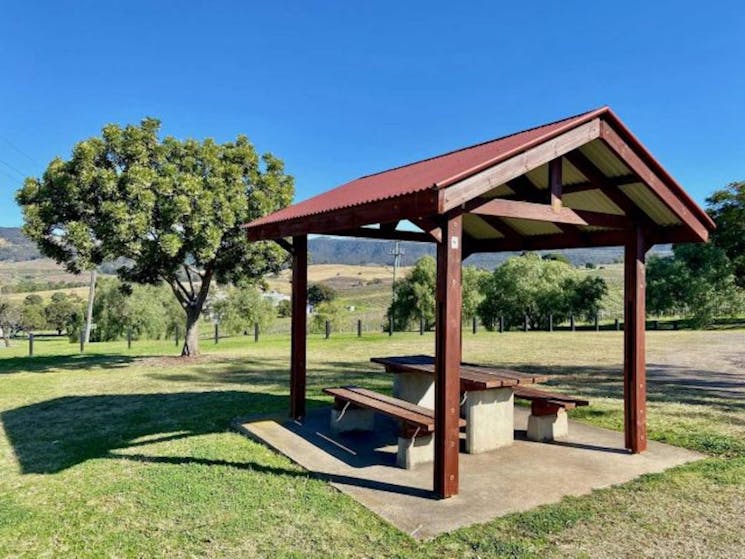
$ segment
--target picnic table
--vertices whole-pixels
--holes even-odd
[[[466,363],[461,363],[460,372],[460,390],[463,397],[461,403],[466,422],[466,452],[473,454],[488,451],[511,444],[514,439],[514,387],[548,381],[548,376],[520,372],[502,368],[490,367]],[[396,397],[426,408],[434,408],[434,393],[435,365],[433,356],[423,355],[408,355],[410,356],[372,357],[371,362],[383,365],[387,372],[394,373],[394,383],[393,392]]]

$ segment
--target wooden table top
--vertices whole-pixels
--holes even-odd
[[[549,378],[544,375],[537,375],[500,368],[490,367],[466,363],[461,363],[460,371],[461,391],[483,390],[544,382]],[[385,366],[387,371],[393,373],[415,372],[435,375],[434,357],[426,355],[411,355],[409,356],[376,357],[371,358],[371,362],[377,363]]]

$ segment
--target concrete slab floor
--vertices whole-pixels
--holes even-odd
[[[659,472],[671,467],[702,458],[701,454],[650,440],[647,453],[632,456],[623,449],[623,433],[616,432],[570,421],[568,438],[550,443],[531,442],[524,437],[529,409],[515,407],[515,441],[513,445],[478,455],[460,454],[460,494],[450,499],[434,500],[432,492],[432,464],[426,464],[409,471],[396,468],[396,424],[384,417],[376,415],[376,432],[332,435],[329,426],[329,408],[313,409],[302,423],[268,418],[237,421],[235,425],[240,432],[269,446],[353,498],[401,530],[419,539],[429,538],[472,524],[486,522],[497,517],[559,501],[563,496],[588,494],[593,490],[626,482],[646,473]]]

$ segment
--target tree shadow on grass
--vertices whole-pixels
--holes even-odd
[[[55,370],[76,370],[98,368],[120,368],[125,367],[134,361],[134,356],[118,354],[79,354],[75,355],[69,355],[25,356],[11,357],[0,359],[0,375],[26,372],[43,373]]]
[[[725,372],[693,369],[671,365],[649,363],[647,367],[647,400],[651,402],[684,404],[710,407],[723,412],[745,412],[745,379]],[[533,365],[516,367],[521,371],[550,376],[550,380],[544,385],[561,387],[557,390],[565,393],[569,391],[578,396],[623,399],[623,375],[620,368],[579,366],[575,367],[538,366]]]
[[[283,413],[288,407],[288,398],[284,396],[238,391],[213,391],[209,392],[193,392],[62,397],[6,411],[0,415],[1,420],[23,474],[49,474],[61,471],[90,459],[111,457],[112,451],[157,442],[226,431],[233,417],[251,414]],[[311,400],[310,405],[319,405]]]
[[[200,365],[195,365],[178,373],[160,372],[149,373],[148,377],[161,381],[187,382],[205,385],[228,384],[248,385],[258,387],[277,387],[287,391],[290,380],[289,364],[242,357],[232,357]],[[393,376],[380,369],[371,369],[367,362],[335,361],[309,365],[306,378],[309,392],[319,391],[323,388],[334,386],[361,385],[371,389],[390,392]]]

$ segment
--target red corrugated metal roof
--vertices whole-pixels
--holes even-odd
[[[608,111],[607,106],[541,126],[388,170],[359,178],[326,192],[263,217],[248,224],[247,228],[291,220],[422,191],[432,188],[443,188],[493,165],[504,159],[548,140],[557,135],[591,120]]]

